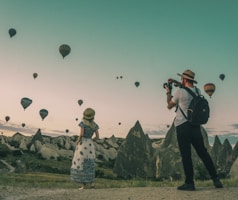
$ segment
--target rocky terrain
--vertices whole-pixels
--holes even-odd
[[[136,177],[143,178],[177,180],[182,178],[183,174],[181,159],[177,144],[175,127],[172,125],[169,130],[164,139],[150,139],[144,132],[138,120],[125,138],[117,138],[113,136],[109,138],[102,138],[94,141],[96,152],[96,160],[97,166],[101,169],[111,169],[116,177],[127,179]],[[51,161],[51,166],[44,167],[44,171],[48,171],[53,172],[68,173],[76,144],[77,136],[67,136],[51,137],[43,135],[39,129],[36,134],[30,137],[17,133],[11,137],[7,137],[3,135],[0,136],[0,169],[1,173],[8,172],[24,172],[28,170],[34,171],[43,170],[42,165],[48,163],[45,161]],[[238,142],[233,149],[228,140],[222,144],[217,136],[212,147],[209,145],[206,131],[202,127],[202,132],[206,146],[212,157],[217,168],[219,175],[223,178],[231,178],[238,179]],[[193,152],[195,175],[196,179],[207,179],[209,177],[202,163],[194,151]],[[37,159],[39,162],[30,163],[31,158]],[[59,166],[64,166],[63,170],[56,169]],[[62,163],[60,164],[55,164],[52,168],[52,163]],[[100,176],[100,169],[97,174]]]

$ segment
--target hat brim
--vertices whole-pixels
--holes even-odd
[[[94,119],[94,116],[89,117],[85,116],[83,118],[87,120],[91,120]]]
[[[177,73],[177,75],[183,78],[188,79],[192,81],[197,84],[197,81],[188,76],[185,76],[187,75]]]

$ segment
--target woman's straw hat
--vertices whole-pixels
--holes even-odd
[[[195,73],[190,70],[186,70],[181,74],[177,73],[177,75],[182,77],[183,78],[191,80],[195,83],[197,83],[197,82],[195,79],[194,81]]]
[[[85,111],[83,113],[83,118],[89,120],[95,119],[94,118],[95,114],[95,110],[91,108],[89,108],[85,109]]]

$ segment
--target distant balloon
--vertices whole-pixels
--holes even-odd
[[[225,74],[220,74],[219,78],[223,81],[225,77]]]
[[[123,76],[117,76],[116,79],[120,79],[118,78],[123,79]]]
[[[22,127],[24,128],[25,127],[25,123],[22,123]]]
[[[9,32],[10,37],[12,37],[16,35],[16,30],[14,28],[10,28],[8,32]]]
[[[79,98],[78,103],[80,107],[83,103],[83,100],[81,99],[80,100]]]
[[[121,125],[121,122],[119,122],[118,125]]]
[[[25,97],[21,99],[21,104],[24,109],[25,110],[32,102],[32,100],[26,97]]]
[[[45,118],[45,116],[46,118],[48,114],[48,110],[44,109],[41,109],[39,112],[40,115],[43,121]]]
[[[215,91],[215,84],[211,83],[208,83],[204,85],[204,91],[211,97]]]
[[[70,131],[67,129],[64,131],[67,133]]]
[[[77,118],[74,120],[78,121],[78,118]]]
[[[38,76],[38,74],[37,73],[33,73],[33,77],[35,80]]]
[[[5,117],[6,122],[8,122],[10,119],[10,117],[8,116]]]
[[[137,81],[134,83],[137,88],[140,84],[141,83]]]
[[[63,58],[69,54],[71,50],[70,46],[66,44],[62,44],[59,48],[59,51]]]
[[[167,128],[171,127],[169,126],[171,125],[167,125]]]

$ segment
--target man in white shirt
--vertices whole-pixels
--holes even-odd
[[[201,131],[200,125],[193,125],[189,123],[184,115],[181,111],[182,110],[185,114],[193,98],[183,87],[187,87],[191,90],[196,93],[196,88],[200,94],[200,90],[193,85],[198,82],[194,79],[195,73],[190,70],[185,70],[182,74],[178,74],[181,78],[182,83],[182,87],[178,89],[174,94],[173,97],[169,88],[165,86],[167,97],[167,106],[169,110],[176,106],[180,106],[180,109],[177,109],[176,116],[174,122],[176,127],[177,137],[179,148],[181,154],[182,160],[185,176],[185,183],[177,188],[179,190],[184,190],[193,191],[195,190],[194,179],[194,174],[192,161],[191,154],[191,145],[192,145],[203,162],[210,175],[214,185],[217,188],[222,188],[223,186],[219,179],[211,157],[207,151],[206,147],[205,147]]]

